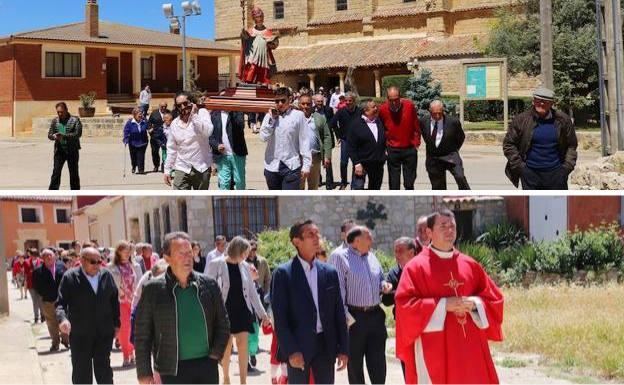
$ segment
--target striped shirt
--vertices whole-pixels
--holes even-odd
[[[383,270],[377,258],[372,252],[362,255],[356,250],[349,246],[341,253],[338,249],[333,253],[334,257],[330,262],[337,268],[340,284],[341,293],[345,307],[345,314],[348,314],[348,306],[365,307],[377,306],[380,302],[381,287],[384,280]]]

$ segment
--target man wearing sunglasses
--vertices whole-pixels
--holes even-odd
[[[101,268],[100,252],[92,247],[84,247],[81,252],[81,265],[66,272],[61,280],[59,287],[56,315],[60,322],[60,329],[62,333],[69,335],[72,365],[72,383],[77,384],[91,383],[94,375],[98,384],[113,384],[113,374],[110,364],[110,356],[113,340],[119,331],[120,321],[118,290],[109,271]]]
[[[291,107],[291,93],[288,88],[282,87],[276,90],[275,97],[275,108],[271,108],[263,121],[260,132],[261,141],[267,142],[265,154],[265,167],[264,174],[269,190],[300,190],[300,179],[308,179],[312,162],[309,142],[307,132],[306,119],[304,113]]]
[[[186,92],[180,92],[175,100],[177,108],[181,114],[172,122],[167,140],[167,158],[165,164],[164,182],[169,186],[173,185],[174,190],[208,190],[211,173],[212,157],[212,152],[209,142],[209,138],[213,131],[213,126],[209,113],[204,109],[200,110],[191,100],[190,94]]]

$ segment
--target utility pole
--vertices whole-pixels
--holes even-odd
[[[540,0],[540,13],[541,35],[541,73],[543,84],[546,87],[552,90],[554,89],[553,60],[553,48],[552,7],[552,0]]]
[[[598,43],[600,46],[598,54],[600,72],[601,118],[601,127],[603,155],[611,155],[618,151],[624,150],[624,97],[622,87],[624,83],[622,71],[624,67],[624,55],[622,43],[622,26],[620,0],[596,0],[597,20],[597,31],[600,35]]]

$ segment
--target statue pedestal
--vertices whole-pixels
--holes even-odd
[[[253,113],[266,113],[271,108],[275,107],[274,94],[273,90],[263,85],[243,84],[236,87],[227,88],[218,95],[209,97],[205,102],[205,107],[209,110],[235,111]]]

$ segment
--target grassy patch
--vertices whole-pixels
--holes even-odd
[[[507,357],[496,363],[500,366],[507,368],[523,368],[527,366],[529,364],[525,361],[520,359],[517,359],[513,358]]]
[[[558,286],[539,286],[528,289],[516,288],[505,288],[506,301],[504,326],[505,340],[498,348],[503,351],[539,354],[554,365],[566,371],[576,372],[580,374],[596,374],[606,379],[620,381],[624,380],[624,286],[618,285],[588,287],[584,288],[562,284]]]

